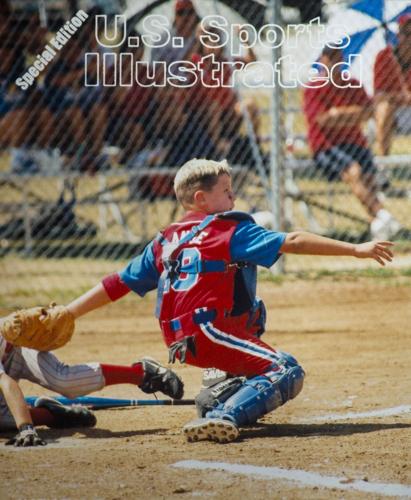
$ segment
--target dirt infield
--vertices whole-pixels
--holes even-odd
[[[400,497],[411,496],[411,340],[411,277],[404,276],[395,280],[377,280],[370,278],[337,281],[331,277],[316,281],[286,281],[281,284],[264,282],[259,290],[269,309],[266,341],[294,354],[307,372],[304,390],[296,399],[263,418],[257,426],[244,429],[238,441],[227,445],[208,443],[186,444],[180,428],[196,415],[193,407],[153,407],[99,411],[97,428],[89,430],[60,431],[40,429],[50,445],[42,449],[14,450],[4,446],[6,435],[0,435],[0,498],[68,498],[190,498],[199,497],[220,499],[237,498],[336,499]],[[127,298],[79,321],[74,340],[59,353],[66,362],[96,360],[114,363],[130,363],[147,354],[165,362],[168,357],[153,317],[154,298]],[[177,370],[186,383],[186,398],[194,397],[200,386],[201,372],[197,369],[177,364]],[[143,393],[131,386],[118,386],[105,389],[97,395],[125,397],[143,397]],[[21,383],[26,394],[45,394],[44,390],[26,383]],[[246,467],[228,470],[229,465]]]

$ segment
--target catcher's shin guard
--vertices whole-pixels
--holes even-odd
[[[246,425],[255,423],[260,417],[272,411],[280,406],[290,399],[294,398],[302,389],[304,374],[303,369],[298,365],[289,367],[281,366],[279,370],[268,372],[266,374],[257,376],[247,381],[229,398],[225,402],[220,404],[214,409],[206,413],[206,418],[220,418],[232,421],[238,426]]]
[[[184,386],[183,382],[175,372],[169,369],[164,367],[159,363],[151,358],[145,356],[141,361],[144,371],[144,376],[143,381],[139,388],[146,393],[153,393],[159,391],[174,399],[182,399],[184,392]]]

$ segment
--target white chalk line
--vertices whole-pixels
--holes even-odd
[[[361,412],[349,412],[342,414],[336,413],[310,417],[310,418],[299,419],[298,422],[303,423],[309,423],[315,421],[331,421],[355,419],[367,418],[376,417],[380,417],[395,416],[406,413],[411,413],[411,405],[402,405],[396,407],[374,410],[367,411]]]
[[[383,483],[349,479],[345,477],[327,476],[321,474],[295,469],[286,469],[275,467],[269,467],[206,461],[190,460],[183,460],[175,463],[171,466],[179,468],[202,470],[213,470],[258,477],[266,479],[281,479],[294,482],[299,487],[310,486],[315,487],[334,488],[342,490],[354,490],[388,496],[411,497],[411,486],[392,483]]]

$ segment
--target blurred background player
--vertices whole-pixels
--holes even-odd
[[[400,224],[384,207],[378,195],[378,187],[376,181],[376,169],[372,153],[361,128],[364,121],[368,120],[373,114],[372,102],[357,80],[343,78],[341,71],[336,65],[343,62],[342,50],[325,47],[319,62],[327,67],[334,80],[329,79],[326,84],[314,85],[304,89],[304,110],[308,126],[308,142],[313,153],[316,167],[331,182],[340,179],[347,184],[366,210],[370,220],[370,232],[373,239],[390,239],[401,229]]]
[[[411,13],[402,16],[399,20],[398,45],[394,47],[389,45],[378,53],[374,66],[375,119],[376,123],[376,146],[378,154],[383,155],[389,154],[394,131],[400,134],[411,135]]]

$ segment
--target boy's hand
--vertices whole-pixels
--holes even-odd
[[[19,427],[19,433],[13,438],[6,442],[6,445],[13,445],[16,447],[45,446],[46,442],[40,438],[32,424],[25,424]]]
[[[394,245],[392,242],[386,241],[373,241],[369,242],[355,245],[354,250],[354,256],[358,258],[372,258],[384,267],[385,262],[391,262],[393,258],[394,254],[390,247]]]

